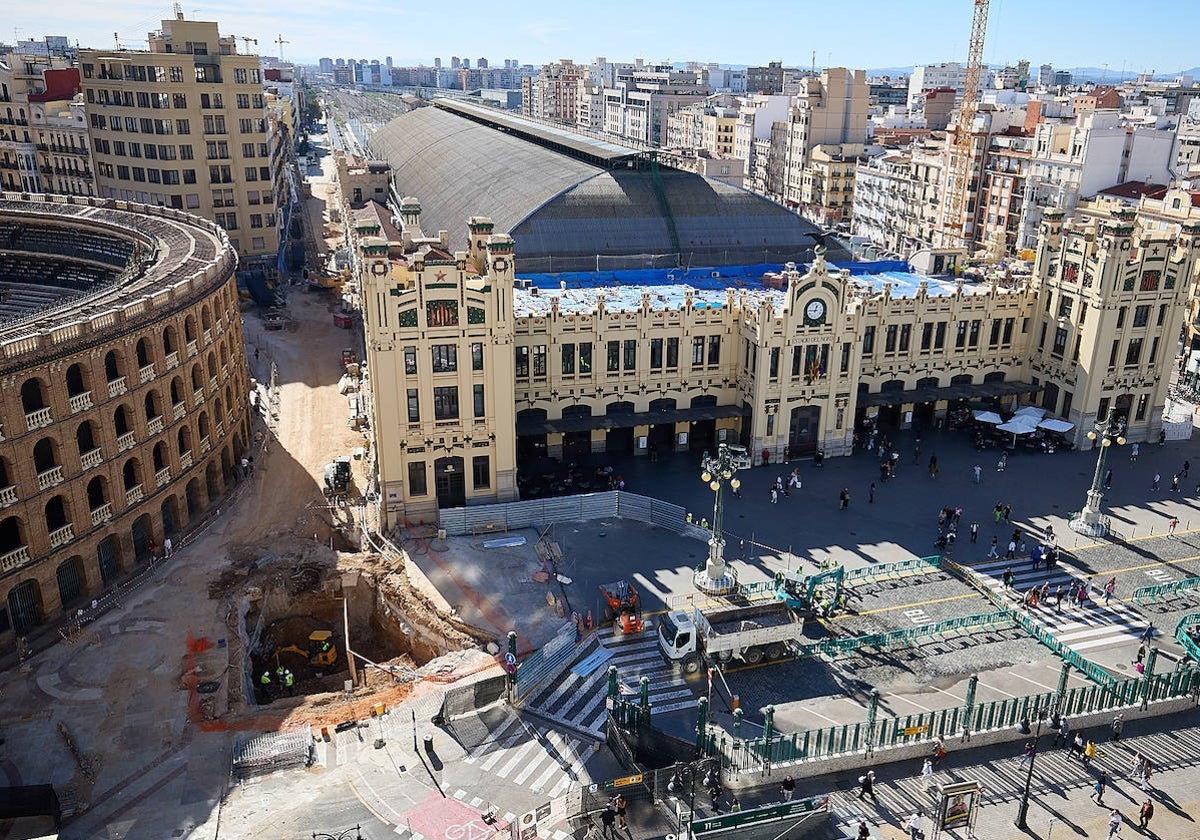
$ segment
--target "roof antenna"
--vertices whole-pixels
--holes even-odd
[[[184,16],[181,4],[180,2],[174,2],[173,5],[173,9],[175,16],[176,20],[184,20]]]

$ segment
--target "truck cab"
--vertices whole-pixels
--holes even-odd
[[[682,610],[675,610],[661,616],[658,622],[658,641],[664,655],[671,663],[682,663],[685,673],[697,673],[700,666],[700,658],[698,652],[698,629],[689,613]]]

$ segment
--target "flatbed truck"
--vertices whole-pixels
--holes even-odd
[[[744,605],[727,604],[669,611],[658,620],[658,639],[660,650],[668,661],[678,665],[685,674],[699,673],[706,657],[723,664],[736,658],[751,665],[785,658],[793,654],[803,638],[803,619],[782,600],[773,600]]]

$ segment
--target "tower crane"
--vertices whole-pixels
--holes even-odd
[[[985,39],[990,0],[972,0],[974,9],[964,81],[964,88],[952,140],[948,145],[946,193],[943,198],[942,237],[947,246],[969,248],[974,234],[973,213],[968,214],[968,198],[973,140],[971,128],[978,109]]]
[[[249,54],[249,47],[252,42],[255,46],[259,45],[257,39],[244,36],[236,36],[238,39],[243,41],[243,45],[244,53]]]
[[[279,46],[279,59],[282,60],[283,58],[283,53],[282,48],[284,44],[289,44],[290,41],[283,39],[280,33],[277,38],[274,42]]]

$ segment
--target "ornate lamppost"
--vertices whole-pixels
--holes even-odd
[[[726,565],[723,555],[724,546],[723,525],[724,490],[727,483],[735,492],[740,486],[740,480],[735,477],[735,471],[751,467],[751,460],[744,446],[721,443],[715,455],[705,455],[701,463],[702,472],[701,477],[709,486],[715,496],[711,538],[709,542],[710,551],[703,569],[698,569],[694,575],[694,584],[698,590],[711,595],[727,594],[737,586],[737,574]]]
[[[1038,750],[1043,723],[1050,711],[1046,709],[1040,709],[1035,712],[1036,722],[1036,730],[1032,744],[1032,752],[1030,756],[1024,788],[1017,815],[1014,825],[1021,829],[1027,829],[1027,817],[1031,793],[1033,772]],[[1021,734],[1028,736],[1031,732],[1029,719],[1027,714],[1020,722],[1018,728]],[[1055,728],[1061,725],[1061,721],[1055,711],[1053,720],[1050,725]]]
[[[1086,496],[1085,505],[1078,515],[1071,519],[1068,526],[1075,532],[1093,537],[1103,536],[1108,532],[1109,526],[1106,518],[1101,515],[1100,506],[1103,498],[1102,487],[1106,466],[1108,448],[1114,444],[1124,445],[1125,419],[1117,417],[1111,408],[1104,421],[1096,423],[1093,430],[1087,433],[1087,438],[1098,443],[1099,452],[1092,484]]]

